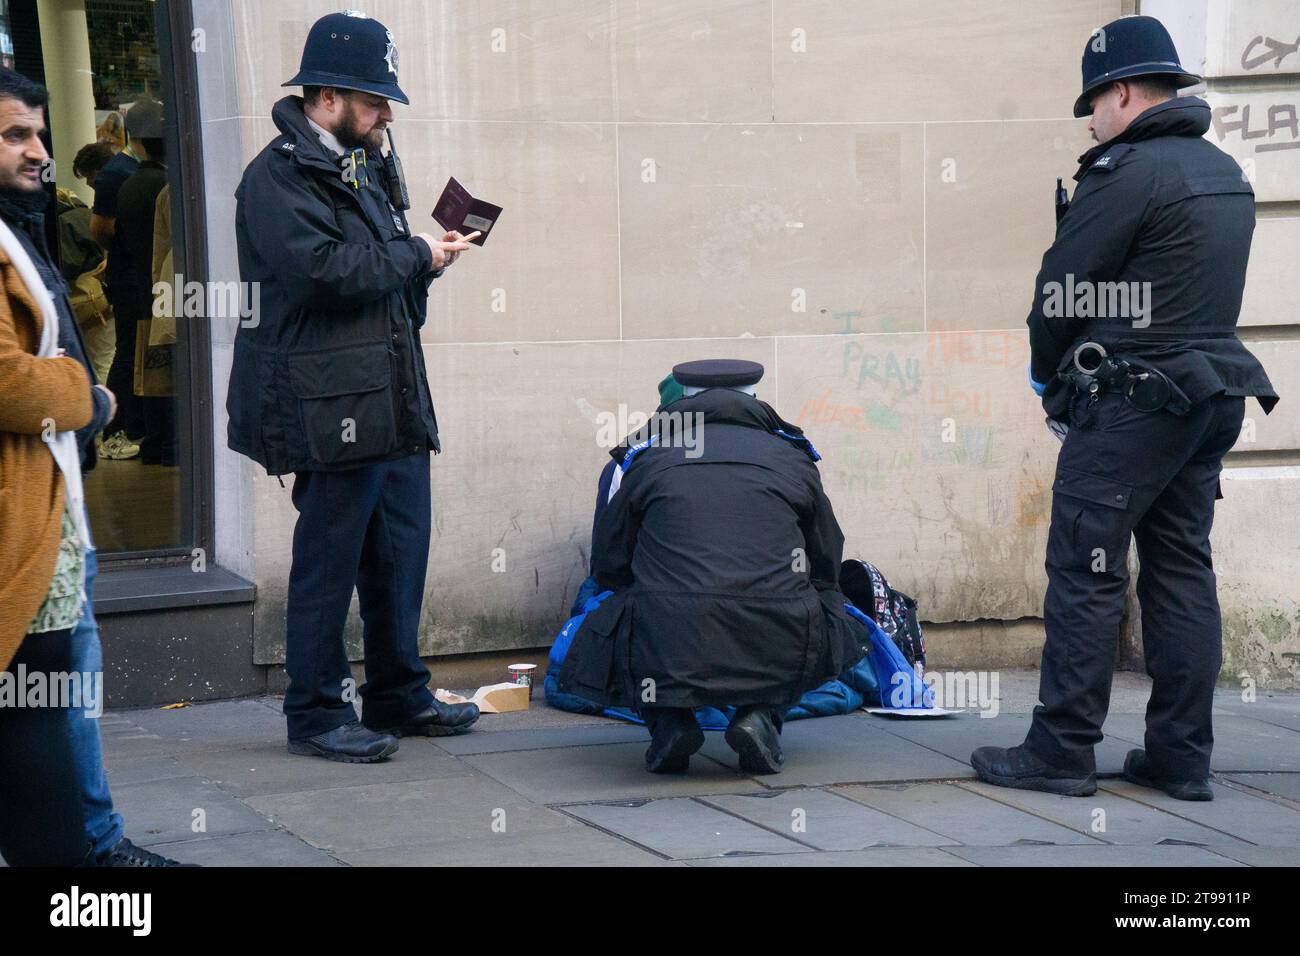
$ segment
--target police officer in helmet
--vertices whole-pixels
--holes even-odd
[[[228,399],[228,444],[277,475],[294,474],[292,500],[298,511],[287,603],[285,708],[290,752],[349,762],[378,762],[394,752],[402,735],[442,735],[466,731],[479,715],[474,704],[445,705],[428,691],[429,673],[420,660],[418,636],[430,532],[430,456],[441,449],[418,332],[426,319],[428,288],[468,246],[458,233],[412,235],[405,217],[404,187],[380,155],[384,132],[393,119],[390,101],[409,103],[397,81],[398,55],[392,35],[382,24],[355,11],[325,15],[309,31],[299,73],[285,85],[303,87],[303,97],[283,97],[272,110],[279,133],[250,163],[237,190],[236,232],[241,277],[255,299],[257,322],[242,322],[236,336]],[[362,720],[356,719],[343,631],[354,586],[359,596],[365,655]]]
[[[1067,425],[1056,471],[1046,565],[1048,577],[1039,705],[1024,744],[1013,748],[979,747],[971,757],[980,778],[997,785],[1081,796],[1096,792],[1094,746],[1101,740],[1128,581],[1126,554],[1135,537],[1140,565],[1137,587],[1147,671],[1153,679],[1144,748],[1130,751],[1123,769],[1126,779],[1185,800],[1210,800],[1211,700],[1221,664],[1221,623],[1209,539],[1222,460],[1240,433],[1246,396],[1255,396],[1267,414],[1278,401],[1266,373],[1235,335],[1255,217],[1253,191],[1237,163],[1205,139],[1211,112],[1204,100],[1176,93],[1200,80],[1181,66],[1172,39],[1158,19],[1138,15],[1114,21],[1090,36],[1082,58],[1083,91],[1075,105],[1075,117],[1088,116],[1096,146],[1081,157],[1074,196],[1043,259],[1030,315],[1031,381],[1052,421]]]

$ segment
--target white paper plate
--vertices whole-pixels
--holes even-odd
[[[863,707],[862,710],[872,714],[893,718],[940,718],[964,713],[964,710],[951,710],[940,708],[900,708],[896,709],[876,707]]]

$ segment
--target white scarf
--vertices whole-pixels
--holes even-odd
[[[43,320],[38,358],[49,359],[57,356],[59,332],[59,312],[34,263],[21,243],[6,223],[0,218],[0,247],[17,270],[25,287],[37,304]],[[64,478],[66,506],[72,515],[83,550],[88,552],[93,546],[87,522],[79,452],[74,431],[59,431],[50,436],[44,428],[42,436]],[[85,563],[83,559],[81,589],[84,597],[84,577]]]

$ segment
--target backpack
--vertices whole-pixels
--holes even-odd
[[[70,306],[79,326],[84,330],[90,330],[107,324],[112,320],[108,301],[101,280],[107,262],[103,259],[96,268],[78,275],[70,286],[68,296]]]
[[[912,665],[925,664],[925,644],[917,612],[917,602],[911,597],[891,587],[879,569],[867,562],[856,560],[846,560],[842,563],[840,577],[841,591],[859,609],[868,616],[889,636]]]

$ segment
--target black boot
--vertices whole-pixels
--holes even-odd
[[[386,728],[383,732],[397,737],[414,736],[443,736],[459,734],[467,731],[480,717],[479,707],[471,702],[451,704],[434,699],[428,707],[396,727]]]
[[[1132,750],[1127,754],[1122,773],[1125,779],[1140,786],[1160,790],[1177,799],[1188,801],[1213,801],[1213,792],[1207,780],[1174,781],[1160,777],[1152,767],[1145,751],[1141,748]]]
[[[320,756],[333,761],[355,763],[369,763],[384,760],[398,749],[398,741],[393,735],[377,733],[366,728],[358,721],[353,721],[327,732],[308,738],[288,740],[288,749],[291,754]]]
[[[725,742],[738,753],[740,768],[748,773],[761,774],[775,774],[781,771],[784,761],[784,756],[781,747],[779,717],[770,707],[738,707],[725,734]]]
[[[654,773],[682,773],[688,770],[690,756],[703,746],[704,735],[690,708],[645,708],[642,713],[652,738],[645,757],[647,771]]]
[[[976,749],[971,756],[971,763],[982,781],[998,786],[1040,791],[1070,796],[1086,796],[1094,794],[1097,790],[1095,773],[1082,773],[1050,766],[1024,747],[1003,748],[987,746]]]

